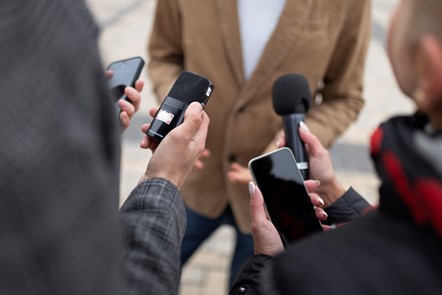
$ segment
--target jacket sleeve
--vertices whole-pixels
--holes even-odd
[[[260,289],[262,286],[263,281],[262,279],[270,270],[273,264],[274,257],[266,255],[253,255],[249,260],[247,260],[238,274],[229,294],[232,295],[243,295],[260,294]]]
[[[318,106],[314,107],[309,111],[306,122],[313,133],[317,134],[322,144],[326,147],[331,146],[336,138],[342,134],[357,117],[364,104],[364,100],[362,96],[364,67],[367,50],[370,38],[371,26],[371,0],[359,0],[357,1],[348,1],[348,8],[346,12],[346,19],[342,26],[341,32],[327,70],[323,80],[322,97],[322,103]]]
[[[150,59],[148,66],[148,75],[151,80],[153,89],[158,101],[161,102],[180,73],[183,69],[183,61],[184,57],[182,45],[181,26],[179,8],[176,0],[162,0],[157,2],[156,10],[153,24],[148,47],[148,55]]]
[[[324,210],[327,212],[328,216],[326,223],[329,224],[333,224],[349,222],[365,214],[366,211],[373,207],[357,192],[352,188],[350,187],[344,195],[329,206]]]
[[[120,213],[124,227],[124,250],[122,258],[123,273],[126,278],[128,294],[173,294],[177,294],[180,280],[180,259],[181,243],[184,235],[186,223],[185,208],[179,192],[175,186],[163,179],[152,179],[141,183],[135,188],[121,208]]]

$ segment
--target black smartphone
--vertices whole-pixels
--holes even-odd
[[[321,225],[315,214],[314,206],[311,202],[302,177],[292,152],[287,148],[282,148],[252,159],[249,163],[249,169],[257,185],[262,192],[268,215],[278,231],[285,247],[290,243],[317,231],[322,231]]]
[[[205,77],[198,74],[187,71],[182,71],[172,86],[169,92],[164,99],[155,117],[152,121],[148,130],[146,133],[149,137],[159,142],[173,129],[181,124],[184,119],[184,114],[188,106],[193,102],[199,102],[204,107],[205,107],[214,89],[213,83]]]
[[[113,75],[108,81],[111,92],[112,97],[115,103],[120,99],[128,99],[124,93],[124,89],[128,86],[134,87],[136,81],[139,77],[144,66],[145,62],[141,57],[134,57],[130,58],[113,62],[107,67],[107,70],[113,70]]]

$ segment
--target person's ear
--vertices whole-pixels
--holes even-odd
[[[417,60],[417,66],[418,88],[416,89],[415,98],[418,107],[424,111],[427,111],[437,104],[442,103],[442,46],[438,39],[431,35],[425,35],[420,39],[419,46],[419,52]]]

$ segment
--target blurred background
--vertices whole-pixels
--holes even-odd
[[[354,187],[372,203],[377,203],[377,189],[378,183],[369,160],[369,152],[368,147],[370,134],[381,121],[394,114],[411,112],[413,107],[409,100],[401,94],[395,82],[385,50],[385,42],[390,15],[399,0],[373,0],[372,27],[372,36],[366,64],[365,91],[366,104],[358,119],[331,150],[333,161],[339,178],[345,185]],[[147,46],[156,0],[86,0],[101,29],[100,46],[104,68],[113,61],[140,55],[147,62]],[[217,231],[198,251],[191,259],[183,270],[180,292],[181,295],[215,294],[228,294],[226,289],[234,231],[225,225]],[[142,71],[141,77],[145,79],[146,85],[142,95],[141,109],[134,117],[131,125],[123,136],[122,166],[120,200],[124,201],[143,173],[150,155],[150,151],[140,150],[139,145],[142,135],[140,129],[142,124],[149,121],[148,111],[155,103],[146,71]]]

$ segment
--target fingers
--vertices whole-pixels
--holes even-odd
[[[286,133],[282,132],[281,137],[280,135],[276,143],[277,148],[281,148],[286,146],[285,134]]]
[[[141,141],[140,146],[141,148],[146,149],[150,149],[153,151],[155,150],[158,145],[158,142],[150,138],[146,135],[146,133],[149,128],[150,124],[143,124],[141,128],[141,130],[144,135]]]
[[[138,111],[140,105],[141,99],[141,93],[137,90],[131,87],[126,87],[124,91],[128,99],[133,106],[134,112]]]
[[[145,82],[143,81],[145,80],[140,79],[136,81],[135,85],[135,89],[139,92],[141,92],[143,90]]]
[[[310,198],[311,202],[315,207],[320,207],[321,209],[324,205],[324,200],[317,194],[313,193],[309,193]]]
[[[318,220],[323,221],[324,221],[328,218],[328,214],[323,210],[325,209],[320,208],[316,207],[318,208],[315,208],[315,214],[318,219]]]
[[[106,70],[105,73],[105,77],[109,79],[113,77],[113,72],[114,74],[113,70]]]
[[[320,181],[316,180],[307,180],[303,182],[306,188],[309,193],[314,192],[316,192],[316,189],[321,186],[319,185],[321,184]]]
[[[204,164],[203,160],[210,156],[210,150],[206,149],[204,149],[199,156],[199,157],[195,163],[195,168],[200,170],[204,168]]]
[[[227,174],[229,181],[236,183],[242,183],[246,184],[251,181],[252,181],[252,177],[248,169],[238,163],[235,162],[230,165],[230,170]]]
[[[120,108],[122,113],[126,113],[130,119],[134,115],[137,110],[135,105],[130,102],[126,101],[127,100],[120,99],[118,102],[119,108]],[[139,100],[138,102],[138,107],[139,105]]]
[[[154,107],[149,110],[149,114],[151,117],[155,117],[155,116],[158,111],[159,107]]]
[[[304,142],[308,149],[311,154],[314,155],[320,152],[325,149],[322,145],[318,139],[314,134],[310,132],[307,126],[303,121],[302,123],[301,121],[299,130],[300,136],[303,142]]]
[[[251,219],[252,225],[255,224],[255,225],[260,223],[264,220],[267,220],[267,217],[264,206],[264,201],[261,193],[259,189],[260,188],[257,188],[253,182],[249,182],[250,205]]]

